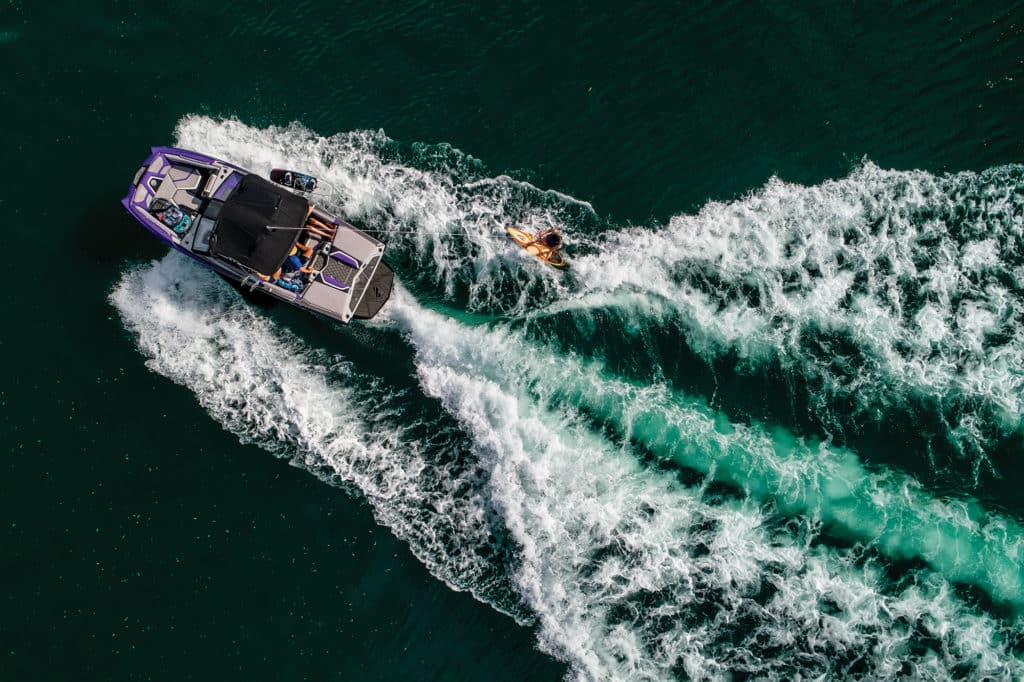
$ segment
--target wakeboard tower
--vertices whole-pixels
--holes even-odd
[[[310,201],[310,196],[318,186],[317,178],[297,172],[274,169],[271,181],[231,163],[188,150],[155,146],[135,175],[122,205],[138,222],[163,242],[240,285],[243,290],[259,291],[300,308],[343,322],[374,317],[388,300],[393,286],[393,272],[382,260],[385,244]]]
[[[506,230],[513,240],[526,251],[539,259],[556,267],[564,267],[566,262],[561,252],[562,242],[560,234],[555,229],[549,229],[533,234],[513,226],[507,226]]]
[[[318,183],[317,178],[307,174],[300,173],[297,171],[275,168],[270,171],[270,180],[299,192],[308,193],[312,193],[318,188]]]

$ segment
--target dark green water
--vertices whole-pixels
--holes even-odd
[[[0,677],[7,679],[501,679],[850,676],[1019,677],[1022,667],[1021,435],[1024,195],[1024,6],[1001,3],[749,7],[746,3],[539,6],[421,3],[37,3],[12,0],[0,7],[3,117],[0,207],[15,245],[5,251],[2,417],[7,453],[0,491],[3,596]],[[264,171],[270,164],[310,168],[339,188],[333,205],[364,227],[394,232],[390,258],[402,283],[386,325],[341,328],[282,309],[262,309],[171,256],[125,215],[117,202],[151,144],[186,145]],[[558,223],[570,243],[570,271],[558,276],[510,253],[500,225]],[[528,371],[497,356],[503,346],[538,360]]]

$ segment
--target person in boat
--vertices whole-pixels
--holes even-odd
[[[315,204],[309,203],[307,207],[304,229],[309,232],[312,236],[329,241],[333,240],[337,230],[337,224],[328,224],[317,218],[313,214],[315,210]]]
[[[260,278],[271,282],[291,291],[298,291],[304,288],[305,283],[304,276],[315,271],[307,266],[315,252],[313,248],[301,242],[296,242],[282,266],[271,276],[260,274]],[[302,257],[298,256],[301,251]]]

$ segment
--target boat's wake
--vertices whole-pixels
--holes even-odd
[[[149,368],[192,390],[203,407],[228,431],[310,470],[329,481],[355,487],[373,508],[376,518],[407,543],[433,574],[457,590],[471,589],[482,599],[523,622],[531,618],[508,580],[508,549],[501,541],[506,534],[475,482],[483,476],[480,465],[467,455],[458,430],[433,421],[426,430],[419,423],[425,416],[404,411],[397,389],[389,389],[336,356],[310,348],[257,313],[223,280],[173,252],[159,262],[129,271],[110,296],[126,325],[136,336]],[[436,458],[437,449],[447,450],[443,463]]]
[[[807,413],[830,435],[856,432],[865,422],[908,421],[923,423],[922,443],[937,439],[973,463],[976,483],[996,440],[1019,432],[1024,406],[1024,340],[1015,332],[1024,322],[1022,235],[1024,231],[1024,168],[1016,166],[938,177],[922,172],[885,171],[866,161],[845,178],[809,188],[774,180],[738,202],[708,204],[697,215],[681,215],[656,228],[602,226],[589,204],[503,176],[487,178],[480,163],[446,145],[402,147],[379,133],[357,132],[322,138],[301,127],[257,129],[235,122],[188,116],[178,125],[178,144],[203,148],[258,170],[281,164],[299,166],[327,179],[339,192],[332,206],[382,234],[407,281],[432,288],[469,309],[515,315],[564,313],[584,327],[611,311],[670,346],[681,333],[687,349],[710,362],[726,359],[732,372],[789,376],[778,388],[799,391],[810,403]],[[571,263],[567,274],[546,268],[513,249],[502,228],[507,223],[560,227],[567,233]],[[650,371],[672,375],[664,366]]]
[[[730,417],[660,381],[629,379],[595,353],[615,326],[651,355],[647,375],[672,378],[651,348],[681,342],[658,330],[670,327],[710,362],[732,353],[754,371],[778,365],[810,384],[830,422],[850,427],[835,405],[856,396],[862,410],[930,403],[949,424],[949,436],[974,446],[980,462],[992,435],[1017,430],[1024,343],[1000,332],[1018,321],[1020,305],[1013,282],[1024,262],[1004,249],[1019,226],[1018,168],[940,179],[926,174],[885,172],[865,163],[848,178],[808,189],[775,181],[738,203],[709,205],[696,216],[676,218],[664,228],[601,232],[590,206],[509,178],[486,178],[478,163],[446,146],[401,148],[378,132],[319,137],[298,126],[260,130],[234,122],[189,116],[179,125],[178,141],[263,172],[278,164],[312,172],[340,189],[333,208],[386,235],[414,291],[453,302],[458,315],[441,315],[398,286],[380,321],[363,331],[404,345],[416,377],[371,380],[376,373],[309,346],[246,305],[220,280],[175,254],[127,272],[110,297],[154,370],[189,388],[223,428],[364,495],[377,515],[441,580],[537,627],[542,645],[588,679],[726,678],[736,672],[777,680],[810,677],[1022,678],[1024,623],[1007,613],[1024,604],[1020,526],[969,501],[942,500],[902,473],[867,467],[853,451],[799,438],[788,429]],[[566,226],[578,249],[564,279],[511,245],[501,228],[507,223]],[[953,584],[979,589],[997,604],[989,611],[964,596]],[[461,321],[466,309],[504,316]],[[544,323],[548,318],[572,320],[568,330]],[[999,244],[981,229],[1001,231]]]
[[[383,385],[367,387],[366,377],[328,354],[310,349],[243,303],[230,287],[174,254],[127,273],[111,297],[153,369],[192,389],[204,407],[227,429],[326,477],[356,486],[372,504],[378,519],[405,540],[436,576],[524,619],[536,617],[543,648],[570,662],[581,677],[595,679],[714,678],[741,671],[770,678],[850,674],[884,677],[1020,676],[1024,671],[1010,648],[1018,627],[965,605],[942,572],[921,567],[893,579],[877,552],[860,545],[830,546],[819,538],[818,509],[771,502],[771,441],[756,433],[730,437],[738,428],[660,395],[658,410],[676,409],[671,431],[640,431],[615,403],[637,396],[615,396],[620,384],[570,357],[554,357],[510,327],[468,327],[422,307],[399,289],[383,324],[398,328],[413,345],[418,381],[426,395],[436,397],[469,437],[415,435],[417,416],[397,407],[374,417],[359,411],[369,394],[379,403],[397,390]],[[636,437],[698,453],[750,448],[747,463],[762,467],[750,477],[751,495],[704,485],[685,485],[672,471],[646,467],[631,445],[591,426],[593,412]],[[905,532],[941,536],[962,521],[942,517],[955,511],[910,494],[902,510],[898,494],[883,499],[894,515],[906,513],[923,522]],[[848,469],[850,490],[891,496],[863,471]],[[979,550],[1005,556],[1016,539],[994,537]],[[810,462],[779,457],[794,485]],[[536,361],[530,372],[513,359],[525,352]],[[865,544],[914,542],[898,534]],[[737,474],[725,456],[721,480]],[[871,513],[870,506],[845,509],[853,517]]]
[[[885,171],[866,161],[845,178],[809,188],[774,180],[739,202],[707,204],[697,215],[676,216],[661,230],[633,229],[609,234],[598,252],[574,261],[583,299],[598,291],[639,291],[661,300],[681,324],[689,348],[711,359],[727,353],[738,357],[741,370],[778,365],[810,385],[816,397],[812,408],[834,431],[866,419],[879,422],[892,409],[929,413],[945,423],[944,435],[980,465],[986,463],[986,446],[995,438],[1019,431],[1024,408],[1024,341],[1017,332],[1024,320],[1021,277],[1024,272],[1024,167],[1017,166],[939,177],[922,172]]]

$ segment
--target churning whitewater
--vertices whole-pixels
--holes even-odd
[[[433,284],[472,309],[509,314],[568,312],[586,323],[597,312],[618,309],[631,325],[682,333],[688,349],[708,359],[734,357],[736,372],[772,372],[776,367],[799,378],[811,394],[811,413],[831,435],[856,429],[866,421],[882,421],[892,410],[939,421],[941,431],[932,435],[974,463],[976,480],[994,440],[1019,433],[1024,403],[1024,342],[1016,331],[1024,321],[1024,301],[1020,295],[1024,263],[1024,166],[1010,166],[938,177],[921,171],[885,171],[866,160],[847,177],[807,188],[774,179],[738,202],[708,204],[696,215],[679,215],[662,227],[625,227],[605,224],[587,203],[504,176],[488,178],[481,163],[445,145],[402,147],[379,132],[358,132],[321,137],[298,125],[262,129],[191,115],[178,124],[178,144],[205,149],[258,170],[277,164],[301,166],[327,180],[337,191],[328,203],[381,233],[410,263],[410,277]],[[569,277],[523,264],[523,256],[510,249],[500,227],[508,222],[536,229],[552,225],[565,231],[572,249]]]
[[[1019,342],[1008,333],[1020,313],[1014,281],[1020,266],[1007,243],[1019,238],[1019,168],[938,178],[862,165],[850,177],[809,189],[775,181],[737,203],[712,205],[660,228],[610,229],[588,204],[505,177],[487,178],[480,164],[448,147],[401,147],[378,132],[319,137],[300,127],[257,129],[235,122],[189,116],[180,123],[177,142],[264,172],[275,164],[311,171],[338,190],[326,202],[385,235],[402,281],[382,320],[362,332],[405,344],[416,374],[397,384],[305,341],[245,302],[222,281],[177,255],[129,268],[110,296],[151,369],[188,388],[224,428],[366,498],[376,514],[438,578],[537,628],[541,648],[568,662],[579,679],[720,679],[741,672],[771,679],[830,676],[1015,679],[1024,673],[1015,649],[1024,632],[1015,610],[1024,603],[1020,526],[968,499],[941,499],[905,473],[868,467],[853,450],[796,436],[783,426],[733,418],[663,382],[643,382],[617,374],[586,348],[602,328],[582,323],[611,308],[635,327],[655,328],[667,317],[681,324],[687,345],[710,358],[736,352],[755,371],[772,362],[804,377],[826,409],[856,393],[865,413],[899,405],[937,411],[981,462],[991,437],[1018,429]],[[510,223],[559,226],[576,248],[570,274],[563,278],[510,248],[500,227]],[[535,327],[547,315],[572,317],[570,332]],[[445,296],[451,315],[416,301],[419,292]],[[828,409],[829,419],[851,429],[863,418]],[[957,585],[979,590],[996,605],[986,608]],[[825,352],[830,343],[844,347],[841,360]]]
[[[229,430],[329,479],[355,486],[371,504],[379,520],[401,537],[437,576],[526,621],[536,619],[543,648],[571,663],[581,679],[715,678],[737,670],[773,677],[861,672],[877,676],[917,674],[944,679],[961,670],[1010,678],[1024,672],[1008,649],[1017,627],[963,604],[941,573],[922,568],[893,580],[877,554],[861,546],[839,548],[820,542],[818,522],[805,514],[786,515],[754,498],[682,483],[674,473],[647,469],[635,452],[594,430],[574,407],[537,396],[535,377],[522,377],[516,365],[495,360],[489,348],[531,343],[511,329],[468,327],[423,308],[401,291],[388,316],[415,347],[418,382],[461,423],[468,439],[408,437],[417,417],[395,409],[372,419],[354,407],[391,394],[339,360],[308,347],[254,311],[225,283],[176,254],[128,272],[111,297],[153,369],[193,390],[208,412]],[[465,447],[475,456],[472,464],[450,454]]]
[[[376,518],[407,543],[434,574],[455,589],[473,589],[478,597],[522,621],[526,616],[502,569],[501,529],[491,527],[493,515],[472,482],[480,477],[479,465],[453,455],[449,442],[459,436],[434,423],[428,436],[415,440],[423,415],[402,413],[401,398],[338,357],[307,347],[241,301],[237,293],[214,274],[173,253],[156,264],[129,272],[110,296],[127,325],[138,336],[138,344],[151,369],[194,391],[201,405],[230,432],[312,471],[326,480],[355,487],[373,508]],[[449,466],[439,467],[434,458],[437,449],[446,449]],[[361,405],[374,405],[373,410],[361,410]]]

